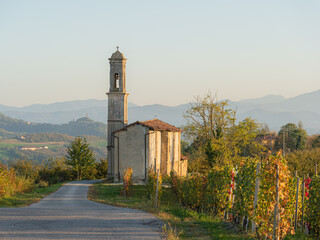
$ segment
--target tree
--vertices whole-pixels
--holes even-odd
[[[186,120],[187,124],[184,128],[184,131],[187,136],[191,138],[198,143],[199,150],[204,153],[208,163],[211,168],[216,162],[217,164],[217,160],[221,158],[223,153],[218,145],[223,142],[223,138],[226,134],[227,129],[234,125],[235,121],[235,111],[227,108],[228,101],[217,101],[217,98],[210,93],[209,93],[202,97],[195,97],[195,101],[190,104],[190,108],[185,112],[184,117]]]
[[[67,148],[66,163],[67,164],[71,166],[73,170],[77,173],[77,179],[80,180],[84,177],[86,178],[90,178],[94,177],[95,173],[95,161],[93,149],[90,147],[86,140],[86,138],[76,137],[70,144]]]
[[[210,93],[209,93],[202,98],[201,96],[195,97],[195,101],[190,104],[190,108],[185,112],[184,117],[187,122],[187,124],[184,128],[185,133],[190,137],[194,139],[198,138],[206,142],[211,139],[219,139],[225,134],[225,130],[231,126],[233,126],[235,122],[235,111],[231,109],[227,108],[228,104],[228,101],[217,101],[217,98]]]
[[[311,143],[313,149],[314,148],[320,148],[320,135],[317,136],[313,139]]]
[[[96,165],[96,177],[99,179],[106,178],[107,176],[108,163],[107,159],[100,159],[100,162],[97,162]]]
[[[289,123],[281,127],[280,131],[278,133],[278,137],[275,144],[277,149],[284,149],[285,152],[291,152],[297,150],[304,150],[307,142],[307,135],[306,131],[302,128],[302,123],[299,123],[299,127],[297,127],[297,125],[293,123]]]
[[[188,124],[184,127],[184,131],[187,136],[192,138],[197,145],[194,149],[198,149],[198,163],[203,165],[199,151],[206,160],[207,165],[207,169],[212,167],[215,165],[222,165],[232,163],[238,163],[242,157],[259,155],[262,151],[263,147],[255,141],[255,139],[260,129],[260,125],[253,120],[248,118],[236,124],[235,121],[235,111],[228,107],[228,101],[219,101],[209,93],[203,97],[196,97],[195,102],[191,103],[190,107],[184,115],[184,116]]]

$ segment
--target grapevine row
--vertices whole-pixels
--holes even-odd
[[[264,160],[249,158],[242,162],[240,166],[234,168],[231,166],[215,167],[206,174],[193,173],[185,177],[178,176],[172,172],[171,175],[171,185],[181,203],[195,210],[211,212],[213,214],[223,217],[228,220],[240,224],[244,230],[252,229],[256,234],[259,239],[283,239],[286,235],[295,233],[298,228],[317,236],[320,234],[320,178],[316,176],[311,179],[307,178],[299,182],[297,177],[289,171],[286,160],[279,154],[276,156],[270,156]]]

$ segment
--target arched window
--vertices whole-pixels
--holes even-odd
[[[117,73],[115,73],[114,80],[114,88],[117,88],[118,90],[119,86],[119,74]]]

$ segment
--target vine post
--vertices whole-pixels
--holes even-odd
[[[295,223],[294,225],[296,231],[297,229],[297,224],[298,212],[298,208],[299,192],[299,177],[297,177],[297,181],[296,192],[296,199],[295,214]]]
[[[261,163],[259,162],[257,162],[256,174],[255,187],[254,197],[253,214],[253,218],[254,220],[255,212],[255,208],[257,204],[258,200],[259,186],[260,182],[260,178],[259,178]],[[252,224],[252,232],[254,233],[256,230],[256,225],[253,219]]]
[[[158,199],[158,192],[159,188],[158,190],[159,186],[159,168],[157,171],[157,181],[156,186],[155,201],[155,207],[156,209],[158,205],[158,201],[157,203]]]
[[[305,174],[303,175],[302,186],[302,209],[301,222],[302,220],[301,224],[302,232],[304,232],[304,205],[305,189]]]
[[[228,199],[230,204],[231,204],[230,208],[231,210],[232,209],[234,201],[234,195],[235,183],[234,179],[235,175],[235,169],[233,168],[231,172],[231,179],[229,191],[229,195]],[[225,219],[228,220],[229,220],[229,209],[227,208],[226,207],[225,214]]]
[[[273,238],[275,240],[279,240],[279,236],[278,231],[279,233],[278,225],[279,221],[278,223],[279,218],[278,214],[279,196],[279,166],[277,163],[276,168],[276,201],[274,211],[274,221]]]

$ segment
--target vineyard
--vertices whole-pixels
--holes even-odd
[[[186,206],[198,211],[204,211],[223,218],[239,226],[245,231],[249,231],[255,233],[258,239],[284,239],[286,235],[292,235],[298,230],[316,237],[320,237],[320,179],[316,173],[314,177],[304,176],[301,181],[297,174],[291,173],[288,168],[286,160],[279,154],[276,156],[270,156],[264,160],[249,158],[236,167],[229,166],[217,167],[212,168],[207,174],[200,174],[196,173],[190,174],[186,177],[181,177],[171,172],[171,185],[180,202]]]

